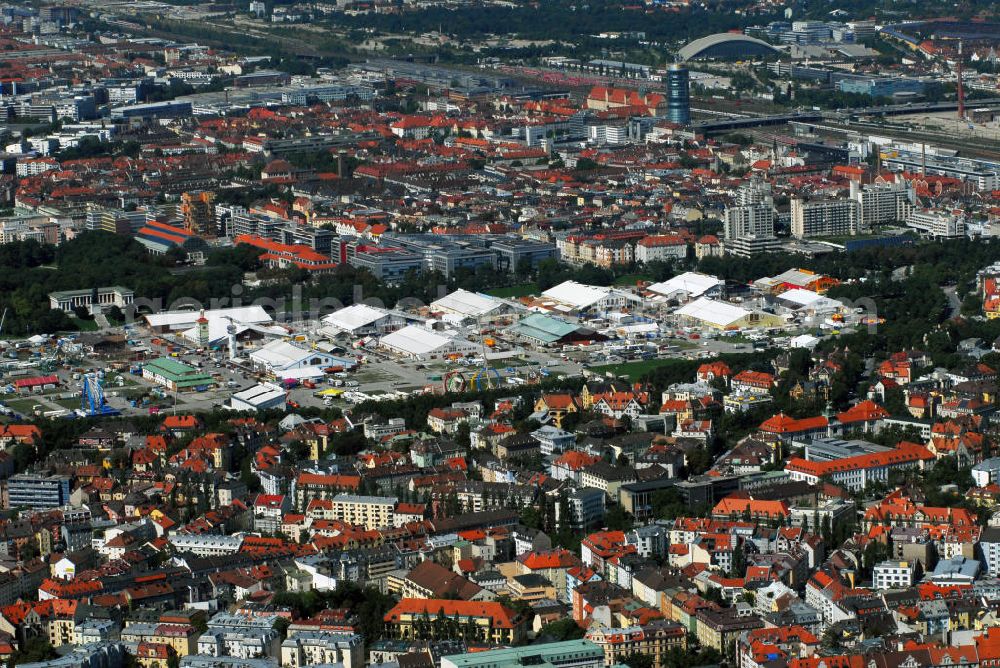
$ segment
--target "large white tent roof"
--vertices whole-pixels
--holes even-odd
[[[273,320],[263,307],[255,305],[251,306],[223,309],[205,310],[204,315],[211,325],[212,320],[222,320],[227,326],[230,318],[240,324],[256,324],[269,323]],[[194,325],[201,315],[199,310],[176,310],[145,315],[145,318],[149,326],[154,328],[165,327],[172,329],[186,329]]]
[[[415,325],[410,325],[380,338],[380,344],[412,355],[420,355],[430,353],[447,345],[451,342],[450,338]]]
[[[835,309],[842,306],[841,302],[809,290],[797,288],[793,288],[782,293],[777,297],[779,300],[787,303],[794,308],[799,308],[806,307],[816,309]]]
[[[794,288],[781,293],[778,298],[785,301],[802,306],[807,306],[824,299],[823,296],[813,291],[798,288]]]
[[[251,358],[272,368],[283,368],[298,363],[305,358],[315,354],[326,355],[318,351],[312,351],[282,340],[273,340],[250,354]]]
[[[388,311],[364,304],[354,304],[325,316],[321,321],[326,325],[347,332],[351,332],[374,323],[388,315]]]
[[[684,293],[693,298],[699,296],[724,283],[716,277],[695,272],[686,272],[668,280],[650,285],[647,289],[657,294],[668,296],[678,293]]]
[[[789,342],[789,348],[806,348],[811,349],[815,347],[820,340],[819,338],[808,334],[803,334],[792,338]]]
[[[543,296],[570,306],[576,310],[584,309],[600,301],[609,293],[610,288],[582,284],[572,280],[568,280],[543,292]]]
[[[688,317],[722,327],[726,326],[750,315],[750,311],[738,306],[729,303],[702,297],[685,305],[674,311],[675,314]]]
[[[432,310],[439,310],[465,317],[475,317],[484,315],[504,305],[503,301],[491,296],[460,289],[431,303]]]

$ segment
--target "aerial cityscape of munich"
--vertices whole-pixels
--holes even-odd
[[[0,0],[0,668],[1000,668],[1000,0]]]

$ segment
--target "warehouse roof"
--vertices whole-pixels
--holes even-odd
[[[278,386],[270,383],[262,383],[233,394],[231,398],[251,404],[258,405],[268,403],[285,396],[285,390]]]

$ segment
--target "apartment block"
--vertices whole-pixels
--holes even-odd
[[[258,657],[277,657],[279,653],[280,634],[275,627],[278,617],[274,615],[246,616],[225,613],[218,613],[209,621],[207,630],[197,639],[197,653],[201,655],[218,656],[228,656],[246,659]]]
[[[668,655],[674,649],[684,651],[687,647],[687,630],[680,624],[675,621],[655,620],[646,624],[622,628],[609,628],[601,624],[592,626],[585,637],[603,650],[607,666],[622,664],[629,655],[634,652],[648,656],[652,659],[654,668],[666,668]]]
[[[196,192],[186,192],[181,194],[181,212],[187,230],[195,234],[216,236],[215,193],[211,191],[198,191]]]
[[[873,568],[873,585],[876,590],[883,590],[909,587],[913,585],[915,574],[915,564],[907,561],[887,560],[876,564]]]
[[[239,551],[243,541],[242,536],[234,535],[230,536],[213,534],[182,534],[171,536],[170,541],[176,551],[181,552],[189,552],[202,557],[232,555]]]
[[[687,242],[678,235],[653,235],[640,240],[635,246],[635,261],[645,263],[657,261],[682,260],[687,257]]]
[[[198,631],[192,626],[185,624],[137,623],[128,625],[121,631],[121,641],[128,643],[139,643],[143,642],[170,645],[179,657],[196,653],[197,645]]]
[[[364,644],[362,636],[358,633],[322,630],[292,631],[280,647],[280,665],[300,668],[304,666],[342,664],[344,668],[362,668],[364,664]]]
[[[758,203],[746,205],[726,207],[724,215],[724,240],[728,243],[736,239],[747,237],[774,237],[775,214],[773,206],[767,203]]]
[[[791,232],[793,237],[800,238],[855,235],[858,231],[858,202],[850,199],[823,199],[805,200],[798,197],[791,199]]]
[[[700,643],[703,647],[712,648],[726,656],[734,651],[738,639],[744,632],[763,627],[764,623],[758,616],[740,616],[735,609],[717,610],[706,608],[697,611],[697,636]]]
[[[902,180],[888,184],[868,185],[862,186],[852,179],[850,197],[858,203],[859,228],[868,232],[876,225],[905,221],[915,202],[915,194],[912,186]]]
[[[303,472],[296,478],[293,490],[296,508],[304,510],[312,499],[330,499],[341,492],[358,490],[361,480],[360,476],[343,474],[322,474]]]
[[[25,473],[12,476],[7,482],[7,508],[22,508],[39,509],[56,508],[69,504],[70,488],[70,477],[57,475],[47,476]]]
[[[331,499],[333,516],[339,520],[371,530],[394,526],[395,507],[398,501],[397,497],[385,497],[352,495],[344,493],[336,495]]]
[[[596,525],[605,517],[605,494],[602,490],[589,487],[580,487],[566,493],[566,508],[570,517],[566,518],[560,517],[562,505],[557,506],[557,521],[566,523],[575,530],[587,529]]]
[[[961,209],[957,212],[940,210],[913,210],[908,215],[905,220],[907,226],[917,231],[924,236],[940,239],[957,238],[965,236],[966,230],[965,214]]]

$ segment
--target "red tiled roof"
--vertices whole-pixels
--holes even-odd
[[[199,423],[198,418],[193,415],[168,415],[163,421],[163,427],[170,429],[192,429],[197,427]]]
[[[576,405],[576,401],[572,395],[566,394],[543,394],[541,399],[545,406],[550,410],[567,410]]]
[[[645,247],[682,246],[687,244],[684,238],[678,235],[656,235],[645,237],[639,241],[638,245]]]
[[[770,387],[774,382],[774,376],[770,373],[748,370],[744,370],[735,375],[732,379],[733,383],[740,383],[752,385],[760,387]]]
[[[728,377],[732,375],[731,369],[725,362],[719,361],[715,361],[701,364],[697,371],[697,376],[702,377],[710,375],[717,377]]]
[[[518,558],[522,565],[531,570],[556,569],[569,568],[580,564],[580,559],[573,553],[563,549],[557,549],[546,551],[530,552]]]
[[[323,486],[335,488],[356,489],[360,486],[361,481],[361,477],[356,475],[333,474],[332,475],[303,472],[299,474],[296,482],[298,486],[307,485]]]
[[[871,400],[866,400],[857,404],[846,411],[837,414],[837,419],[844,424],[855,422],[866,422],[886,418],[890,415],[888,411]]]
[[[492,628],[513,629],[521,622],[514,611],[499,603],[492,602],[465,601],[441,599],[424,599],[404,598],[383,617],[386,623],[397,623],[403,615],[427,615],[432,619],[441,614],[446,617],[485,617],[490,619]]]
[[[787,517],[790,511],[785,501],[776,501],[758,500],[730,496],[723,499],[713,508],[713,515],[733,516],[748,513],[752,516],[765,516],[770,518]]]
[[[836,472],[871,468],[888,465],[919,461],[931,461],[936,458],[927,448],[913,443],[901,442],[897,448],[887,451],[861,455],[825,462],[811,461],[797,457],[791,458],[786,466],[786,470],[796,471],[810,475],[821,476]]]
[[[793,418],[783,413],[780,413],[763,422],[760,427],[761,431],[777,434],[781,434],[796,433],[821,429],[826,428],[829,424],[826,417],[820,416],[799,419]]]
[[[41,438],[41,431],[36,425],[16,424],[8,424],[0,426],[0,439],[6,439],[8,438],[20,441],[33,441]]]
[[[599,461],[601,457],[574,450],[568,450],[557,458],[552,464],[560,466],[576,471],[578,471]]]

